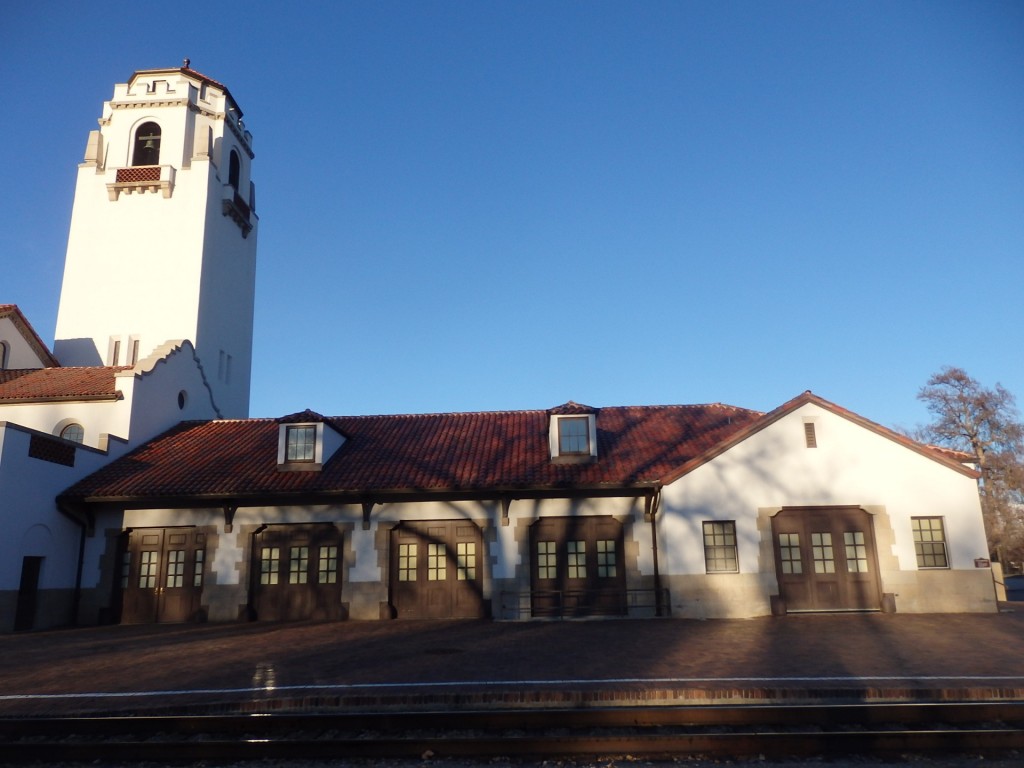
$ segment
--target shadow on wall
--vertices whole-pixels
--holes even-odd
[[[105,364],[92,338],[76,338],[74,339],[63,339],[54,341],[54,356],[64,365],[68,365],[70,360],[74,366],[99,366]]]

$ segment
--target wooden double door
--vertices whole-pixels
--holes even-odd
[[[253,616],[260,621],[285,621],[338,619],[342,618],[340,558],[342,554],[342,535],[334,524],[269,525],[253,536],[251,604]]]
[[[176,528],[140,528],[126,531],[122,546],[120,583],[122,623],[170,623],[202,620],[201,600],[206,560],[206,533],[193,527]]]
[[[389,567],[390,599],[396,618],[482,618],[488,614],[488,604],[483,595],[483,539],[480,527],[468,520],[441,520],[437,521],[404,521],[391,530]]]
[[[620,522],[609,516],[543,518],[531,526],[531,611],[534,616],[621,615],[627,613],[626,586],[623,552],[623,528]]]
[[[878,610],[882,605],[872,515],[857,507],[785,508],[772,519],[775,561],[781,599],[787,611]]]

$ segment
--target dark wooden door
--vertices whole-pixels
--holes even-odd
[[[23,560],[15,613],[14,630],[19,631],[32,629],[35,621],[37,606],[39,580],[43,558],[39,556],[25,556]]]
[[[342,616],[341,593],[341,574],[339,568],[341,549],[341,534],[333,524],[269,526],[256,536],[253,554],[254,582],[253,610],[257,619],[267,621],[285,621],[338,619]]]
[[[626,610],[626,586],[623,559],[623,535],[621,523],[609,516],[548,518],[540,520],[531,527],[531,608],[534,616],[580,616],[600,614],[624,614]]]
[[[479,618],[487,615],[487,606],[482,590],[483,539],[480,529],[473,522],[461,521],[407,521],[396,526],[391,533],[390,577],[391,599],[397,618]]]
[[[881,603],[872,519],[865,510],[854,507],[784,509],[772,519],[776,571],[781,597],[788,611],[878,610]]]
[[[201,597],[205,563],[205,534],[193,528],[155,528],[130,530],[123,563],[121,588],[122,600],[121,619],[123,623],[171,623],[197,620],[201,618]]]

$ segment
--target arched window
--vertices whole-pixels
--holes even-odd
[[[8,367],[9,351],[9,347],[6,341],[0,341],[0,370],[6,369]]]
[[[230,153],[229,162],[229,183],[237,192],[239,188],[240,178],[240,159],[238,154],[233,148]]]
[[[64,427],[60,433],[60,437],[67,440],[78,443],[83,443],[84,439],[84,428],[79,423],[71,423]]]
[[[155,122],[145,122],[137,130],[133,147],[132,166],[152,166],[159,165],[160,153],[161,129]]]

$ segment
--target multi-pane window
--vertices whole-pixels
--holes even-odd
[[[597,573],[599,578],[613,578],[617,575],[616,566],[616,544],[615,540],[599,540],[596,542],[597,558]]]
[[[850,531],[844,533],[845,554],[848,572],[855,573],[853,572],[867,573],[869,569],[868,565],[867,550],[864,531]]]
[[[60,436],[61,438],[80,444],[84,442],[84,429],[82,425],[77,423],[67,424],[61,431]]]
[[[567,417],[557,419],[559,455],[587,455],[591,454],[590,445],[589,417]]]
[[[193,571],[193,586],[198,588],[202,586],[205,557],[205,550],[200,549],[195,551],[195,555]]]
[[[277,585],[279,581],[281,551],[279,547],[264,547],[261,552],[260,585]]]
[[[286,445],[285,460],[297,462],[314,462],[316,439],[316,425],[296,425],[286,427]]]
[[[582,579],[586,578],[586,541],[569,541],[567,544],[567,564],[568,570],[567,574],[569,579]]]
[[[457,542],[457,580],[463,581],[476,579],[476,542]]]
[[[828,574],[835,573],[835,559],[831,533],[827,532],[811,533],[812,556],[815,573],[824,573]]]
[[[185,550],[172,550],[167,553],[167,570],[165,586],[169,588],[178,588],[183,586],[185,569]]]
[[[780,557],[780,561],[783,574],[802,574],[802,560],[801,556],[799,534],[795,533],[780,533],[778,537],[779,541]]]
[[[428,581],[442,581],[446,579],[446,548],[444,544],[432,543],[428,544],[427,563],[427,577]]]
[[[736,530],[734,521],[703,522],[703,532],[706,569],[707,573],[720,572],[738,572],[738,559]]]
[[[150,589],[155,588],[157,584],[158,566],[158,552],[154,551],[142,551],[140,554],[139,587],[145,589]]]
[[[539,541],[537,544],[537,557],[538,579],[552,579],[557,578],[556,542],[552,541]]]
[[[949,568],[945,536],[942,517],[916,517],[911,519],[918,568]]]
[[[306,584],[308,581],[309,551],[309,546],[290,546],[288,584]]]
[[[401,582],[415,582],[417,577],[416,573],[417,569],[417,545],[414,543],[399,544],[398,571],[398,580]]]
[[[328,545],[324,545],[319,548],[318,569],[318,583],[325,584],[333,584],[337,582],[338,550],[338,546]]]

